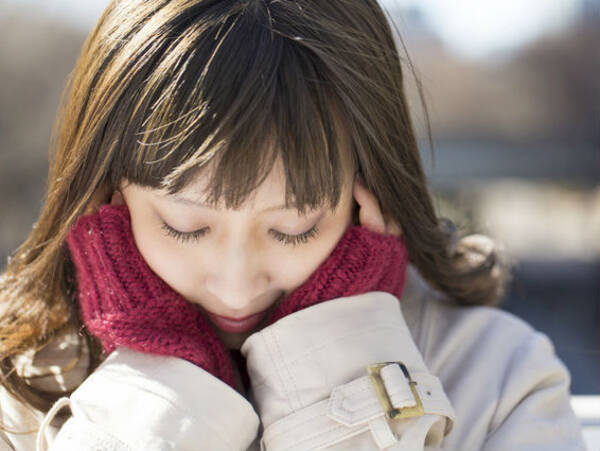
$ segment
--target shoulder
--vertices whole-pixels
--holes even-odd
[[[42,347],[38,349],[31,349],[12,358],[12,362],[18,375],[23,378],[26,384],[39,391],[54,392],[67,392],[73,390],[82,383],[87,376],[90,359],[89,351],[85,340],[72,325],[68,325],[61,329]]]
[[[78,387],[88,375],[89,353],[85,342],[74,327],[68,326],[56,333],[52,339],[41,348],[28,350],[11,358],[15,373],[22,379],[25,389],[29,389],[28,398],[39,403],[48,395],[53,396],[68,393]],[[31,405],[18,399],[4,386],[0,384],[0,426],[0,449],[5,442],[16,449],[34,449],[37,430],[45,414]]]
[[[439,377],[449,396],[459,409],[472,396],[465,387],[478,388],[485,386],[485,391],[478,394],[478,401],[493,411],[501,401],[511,400],[515,402],[542,387],[551,385],[560,386],[563,393],[569,393],[570,375],[565,365],[556,355],[554,345],[548,337],[523,320],[510,313],[495,307],[479,306],[461,306],[453,304],[433,290],[414,273],[411,291],[405,302],[401,302],[405,317],[417,346],[429,370]]]
[[[535,329],[527,322],[510,313],[496,307],[480,306],[461,306],[451,302],[445,297],[431,288],[420,276],[413,267],[407,276],[407,294],[402,296],[401,304],[404,315],[418,348],[432,371],[442,368],[447,362],[460,360],[461,362],[482,360],[489,368],[492,355],[496,361],[505,361],[512,358],[526,347],[531,346],[540,347],[542,352],[553,354],[554,350],[553,345],[546,335]]]
[[[510,358],[523,347],[534,341],[541,341],[552,347],[550,340],[542,333],[534,329],[530,324],[510,313],[496,307],[480,306],[459,306],[443,301],[436,297],[430,297],[425,301],[424,330],[424,352],[434,360],[444,359],[444,352],[451,352],[457,357],[463,355],[473,358],[480,357],[489,360],[491,350],[496,359]]]
[[[449,441],[459,449],[459,444],[469,443],[466,449],[479,449],[484,442],[491,440],[505,440],[511,435],[497,432],[533,422],[547,429],[548,433],[534,432],[533,442],[542,444],[546,440],[556,441],[555,446],[543,449],[579,449],[572,443],[579,443],[578,423],[569,405],[570,374],[555,352],[554,345],[546,335],[514,315],[495,307],[475,306],[464,307],[453,304],[427,286],[417,275],[406,298],[401,300],[402,309],[416,344],[429,370],[439,378],[460,420]],[[511,449],[512,446],[501,446],[497,449]]]

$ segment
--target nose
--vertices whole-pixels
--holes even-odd
[[[236,312],[247,313],[251,310],[250,303],[266,291],[269,281],[268,275],[263,271],[258,263],[259,252],[253,250],[249,247],[230,242],[216,250],[211,270],[207,272],[206,283],[206,289],[228,309],[232,315]]]

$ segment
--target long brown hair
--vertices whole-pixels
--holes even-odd
[[[502,295],[507,274],[493,246],[485,250],[476,240],[461,239],[450,221],[436,217],[426,182],[404,92],[403,65],[387,16],[375,0],[119,0],[112,0],[89,35],[66,85],[52,136],[47,195],[38,221],[24,243],[16,250],[0,280],[0,346],[5,387],[40,410],[47,410],[58,395],[35,396],[11,366],[11,357],[26,350],[43,346],[58,330],[71,324],[79,328],[74,271],[64,240],[69,229],[99,192],[105,202],[123,179],[144,186],[178,192],[212,159],[217,163],[210,182],[209,200],[216,204],[224,198],[227,208],[236,208],[265,180],[277,156],[281,156],[287,181],[286,200],[301,209],[328,204],[335,206],[340,198],[342,158],[350,157],[387,215],[402,227],[414,266],[431,286],[458,304],[493,304]],[[85,333],[91,352],[90,373],[100,360],[101,349],[91,336]],[[338,122],[352,145],[342,149],[334,136]]]

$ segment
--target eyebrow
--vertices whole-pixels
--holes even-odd
[[[169,196],[168,199],[176,203],[188,206],[194,206],[206,208],[213,209],[212,206],[206,204],[196,200],[190,199],[176,195],[174,196]],[[261,213],[264,212],[280,210],[291,210],[295,208],[293,206],[288,208],[287,209],[284,203],[283,205],[269,207],[261,211]]]

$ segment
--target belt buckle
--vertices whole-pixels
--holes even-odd
[[[377,395],[378,399],[384,410],[387,418],[391,420],[396,419],[402,419],[416,417],[424,415],[424,409],[420,398],[415,387],[418,383],[412,379],[405,365],[398,360],[393,362],[384,362],[367,365],[368,373]],[[393,407],[392,403],[384,384],[380,373],[382,368],[390,364],[394,364],[399,366],[408,382],[414,398],[416,402],[416,406],[406,407],[400,409]]]

